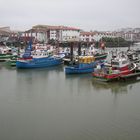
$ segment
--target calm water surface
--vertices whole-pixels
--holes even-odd
[[[106,83],[95,81],[91,76],[91,74],[66,76],[64,72],[64,65],[57,68],[28,70],[18,70],[14,68],[6,68],[1,62],[0,67],[0,140],[139,140],[140,138],[140,81],[130,80],[126,82]]]

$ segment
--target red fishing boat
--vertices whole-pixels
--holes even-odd
[[[111,60],[111,64],[107,66],[101,67],[103,68],[99,68],[99,67],[98,65],[96,70],[94,70],[93,75],[93,77],[98,78],[104,81],[108,81],[117,80],[121,78],[125,78],[125,76],[128,77],[132,75],[134,75],[136,67],[136,64],[129,61],[128,57],[127,56],[123,54],[121,56],[120,53],[117,57]]]

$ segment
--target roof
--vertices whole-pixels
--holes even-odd
[[[35,25],[37,26],[33,26],[32,29],[40,29],[53,30],[73,30],[80,31],[80,29],[78,28],[73,27],[61,26],[57,26],[43,25]]]
[[[90,36],[98,34],[101,35],[113,35],[113,33],[105,32],[99,32],[96,31],[92,32],[81,32],[80,35],[82,36],[87,35],[85,36],[89,36],[92,35]]]
[[[85,36],[95,35],[95,32],[81,32],[80,35],[87,35]]]
[[[10,35],[11,33],[12,32],[3,31],[5,30],[0,30],[0,35]]]

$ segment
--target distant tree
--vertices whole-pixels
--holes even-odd
[[[104,38],[100,39],[99,43],[100,41],[104,41],[106,43],[106,47],[129,47],[132,43],[133,42],[127,41],[124,39],[120,37],[112,38],[106,37],[102,37]]]

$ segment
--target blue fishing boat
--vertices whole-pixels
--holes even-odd
[[[59,65],[63,63],[63,60],[61,56],[57,55],[52,55],[52,53],[48,50],[32,50],[32,47],[31,42],[28,47],[27,47],[23,56],[16,61],[16,67],[19,68],[27,69],[34,68],[38,68],[49,67]]]
[[[94,53],[94,51],[92,48],[92,51],[90,55],[86,55],[85,50],[82,56],[81,53],[82,55],[81,50],[81,44],[79,41],[78,46],[78,59],[76,60],[74,59],[73,61],[73,45],[71,42],[70,51],[70,64],[71,64],[70,66],[66,66],[65,69],[65,73],[68,74],[78,74],[87,73],[91,73],[93,72],[96,65],[96,64],[101,62],[102,63],[107,57],[108,53],[104,52],[98,53],[97,51],[95,55]],[[75,64],[73,66],[73,62],[77,64]]]
[[[76,74],[89,73],[93,72],[95,67],[97,63],[102,62],[103,62],[103,58],[102,60],[95,60],[95,57],[93,56],[80,56],[78,59],[78,63],[74,65],[68,66],[65,67],[65,73],[68,74]]]

